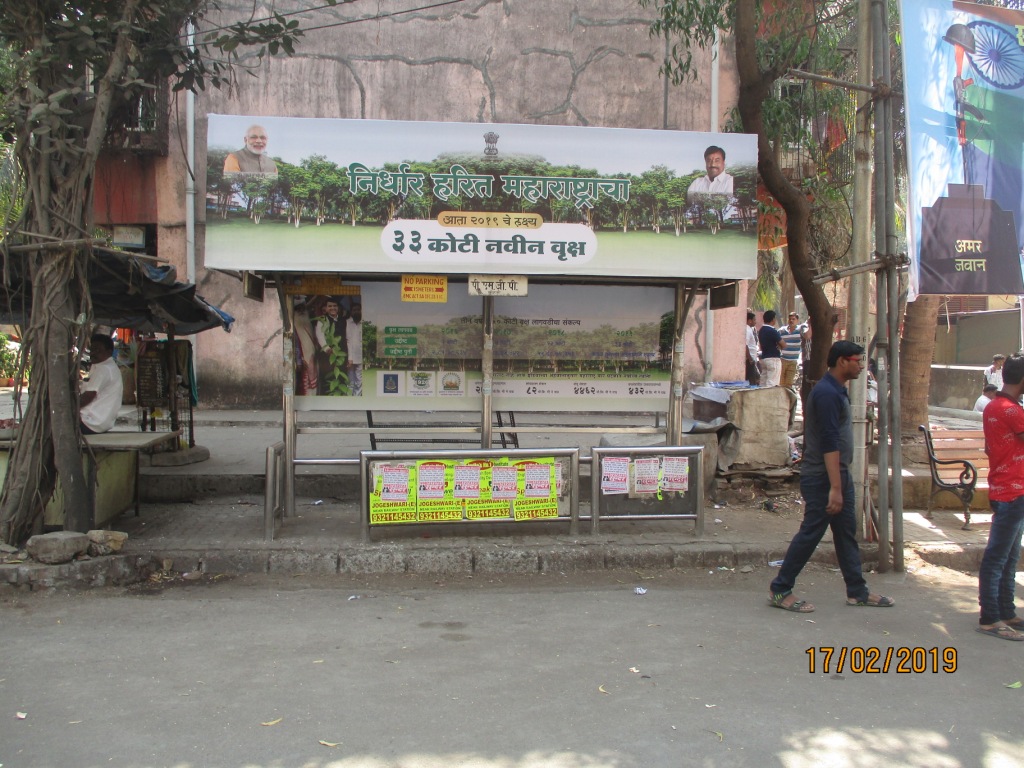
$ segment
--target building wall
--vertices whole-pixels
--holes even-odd
[[[956,363],[960,365],[989,365],[994,354],[1012,354],[1017,352],[1021,345],[1021,313],[1017,310],[1011,309],[968,314],[960,317],[957,326],[957,350]]]
[[[930,405],[954,409],[971,410],[983,389],[984,381],[984,366],[932,365],[929,398]]]
[[[308,117],[548,124],[707,131],[713,127],[710,101],[711,53],[696,53],[698,81],[671,86],[658,74],[665,44],[647,33],[651,14],[634,0],[480,0],[386,19],[349,23],[383,7],[375,4],[340,4],[301,16],[302,27],[333,26],[308,32],[291,59],[273,58],[258,65],[254,77],[239,72],[237,85],[229,90],[208,90],[199,97],[196,111],[198,292],[237,318],[234,333],[207,332],[196,339],[198,377],[203,405],[237,407],[276,406],[280,400],[281,322],[273,290],[262,304],[242,298],[237,279],[203,269],[206,113]],[[176,241],[167,251],[184,271],[184,182],[187,170],[181,149],[185,132],[183,96],[172,110],[171,152],[158,176],[161,242]],[[743,378],[743,301],[738,309],[716,311],[714,323],[714,379]],[[688,324],[685,363],[688,380],[704,380],[704,308],[698,301]],[[720,94],[718,125],[723,125],[737,93],[733,52],[727,43],[719,50]],[[220,23],[242,9],[223,2],[224,16],[210,16],[209,23]],[[286,12],[299,5],[294,0],[274,3],[275,11]]]

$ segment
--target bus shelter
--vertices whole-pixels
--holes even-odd
[[[209,115],[209,175],[221,191],[206,227],[206,266],[245,272],[247,287],[275,287],[280,303],[284,343],[282,361],[284,440],[268,452],[268,506],[287,515],[294,509],[294,466],[318,460],[296,458],[296,439],[308,432],[329,430],[340,435],[372,435],[375,446],[393,434],[414,432],[424,445],[423,456],[375,451],[361,462],[364,503],[370,525],[564,517],[579,497],[559,506],[564,493],[579,488],[579,467],[591,457],[543,456],[518,441],[531,433],[565,434],[558,413],[594,413],[594,423],[571,430],[662,436],[667,447],[679,445],[685,388],[683,330],[694,299],[720,289],[722,306],[735,306],[736,281],[756,276],[756,139],[749,135],[545,126],[280,118],[257,118],[281,155],[257,174],[236,171],[225,150],[257,117]],[[619,451],[595,486],[599,492],[647,502],[690,493],[683,475],[699,460]],[[365,411],[368,426],[302,427],[298,417],[312,411]],[[600,413],[667,415],[653,424],[601,425]],[[551,414],[546,424],[517,424],[516,413]],[[402,423],[401,413],[435,413],[433,422]],[[438,456],[438,442],[477,446]],[[704,156],[721,156],[714,179]],[[469,412],[472,418],[453,422],[443,415]]]

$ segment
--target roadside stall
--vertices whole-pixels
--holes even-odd
[[[527,447],[529,436],[560,436],[569,431],[559,415],[587,412],[594,420],[572,432],[619,433],[679,447],[685,386],[684,326],[696,298],[710,295],[711,308],[736,306],[737,281],[756,276],[756,142],[754,136],[573,127],[283,118],[209,115],[206,267],[246,272],[248,285],[275,288],[281,305],[284,440],[268,452],[268,507],[289,515],[294,508],[294,466],[325,461],[296,455],[300,435],[330,432],[344,439],[412,443],[418,451],[364,451],[361,460],[367,526],[405,523],[515,521],[575,518],[581,458]],[[697,517],[703,496],[686,474],[697,471],[701,456],[633,455],[626,445],[607,462],[596,492],[663,505],[635,513]],[[236,169],[230,149],[255,123],[271,139],[275,158],[250,174]],[[366,426],[308,426],[310,413],[341,411],[365,414]],[[631,423],[602,421],[601,414],[629,414]],[[458,443],[474,447],[444,451],[434,446]],[[716,185],[706,154],[719,161]]]
[[[154,337],[159,334],[167,339],[149,342],[154,345],[175,345],[175,333],[192,334],[215,328],[229,330],[234,319],[198,296],[194,285],[177,281],[174,267],[117,250],[97,247],[91,257],[88,278],[93,314],[93,326],[124,329]],[[172,422],[169,417],[167,424],[142,424],[135,430],[115,430],[83,437],[82,458],[88,490],[88,526],[100,528],[129,507],[139,511],[139,469],[141,452],[181,448],[182,422]],[[8,265],[9,282],[1,312],[5,321],[17,325],[25,324],[32,301],[32,287],[20,259],[11,259]],[[151,366],[140,389],[148,397],[170,407],[169,399],[174,396],[174,388],[164,373],[156,380],[157,369]],[[59,484],[43,516],[43,525],[61,528],[65,523],[61,488]],[[0,485],[6,476],[10,452],[19,432],[16,426],[0,437]],[[123,368],[134,367],[133,384],[138,372],[138,360],[119,360]],[[21,419],[19,399],[15,404],[15,422]]]

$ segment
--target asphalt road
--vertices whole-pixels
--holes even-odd
[[[787,613],[765,605],[770,570],[642,574],[628,571],[437,582],[403,575],[372,579],[255,577],[165,582],[135,588],[67,594],[0,593],[0,764],[5,768],[74,767],[372,768],[659,768],[663,766],[820,768],[1024,766],[1024,688],[1005,687],[1024,678],[1024,646],[976,634],[976,580],[917,562],[912,573],[870,576],[871,587],[897,598],[896,609],[846,608],[839,574],[817,566],[806,571],[799,590],[819,607],[810,617]],[[893,647],[887,673],[850,669],[871,664],[880,668]],[[842,648],[848,649],[841,674],[835,669]],[[824,648],[836,649],[826,672]]]

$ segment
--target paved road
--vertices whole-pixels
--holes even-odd
[[[439,581],[401,575],[373,579],[257,577],[201,580],[63,595],[6,592],[0,599],[0,762],[6,768],[75,767],[374,768],[585,768],[895,766],[952,768],[1024,766],[1023,690],[1003,687],[1024,678],[1024,647],[975,634],[975,580],[918,562],[908,574],[871,575],[871,586],[897,598],[897,609],[846,608],[838,574],[812,565],[800,585],[819,610],[806,617],[771,609],[764,602],[770,570],[642,574],[630,571]],[[930,656],[917,655],[928,672],[888,673],[823,672],[820,652],[810,674],[807,648],[939,648],[938,673]],[[956,672],[942,671],[945,648],[956,649]]]

